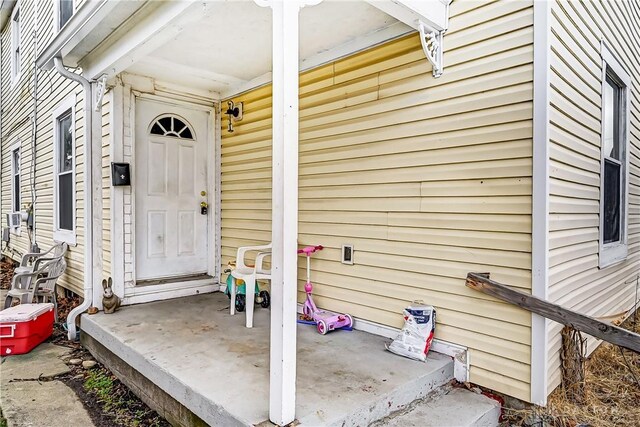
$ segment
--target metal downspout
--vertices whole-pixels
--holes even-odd
[[[75,340],[77,335],[76,324],[76,317],[93,305],[93,280],[94,236],[92,223],[93,213],[93,184],[92,180],[93,154],[92,144],[93,140],[92,109],[92,85],[86,78],[70,71],[64,66],[60,58],[54,58],[54,64],[58,73],[68,79],[78,82],[83,86],[84,96],[84,191],[84,227],[85,239],[84,256],[83,285],[84,298],[82,303],[67,315],[68,339]]]
[[[3,131],[2,127],[4,114],[3,109],[4,89],[2,83],[3,79],[0,77],[0,165],[2,165],[3,157],[3,147],[5,146],[4,142]],[[3,43],[0,43],[0,67],[2,62],[3,54]],[[2,185],[0,185],[0,212],[2,209],[2,194]],[[3,250],[2,245],[2,241],[0,241],[0,256]],[[2,172],[0,169],[0,182],[2,177]],[[2,220],[0,218],[0,225],[2,224]],[[4,214],[1,215],[4,217]],[[7,247],[8,249],[8,242]]]

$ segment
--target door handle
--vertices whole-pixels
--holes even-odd
[[[202,216],[203,215],[207,215],[208,211],[208,204],[206,201],[202,201],[200,204],[200,208]]]

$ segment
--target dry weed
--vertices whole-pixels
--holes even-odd
[[[505,409],[505,425],[570,427],[583,426],[613,427],[622,426],[640,426],[640,359],[640,355],[627,350],[622,351],[619,347],[605,342],[587,358],[585,396],[583,404],[575,404],[561,386],[549,396],[547,408],[534,407],[528,410],[519,410]],[[640,333],[640,310],[636,311],[637,323],[632,315],[621,327]]]

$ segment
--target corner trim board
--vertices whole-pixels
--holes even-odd
[[[533,7],[534,40],[533,103],[533,147],[532,230],[532,294],[544,300],[548,299],[549,277],[548,243],[549,239],[549,103],[550,81],[550,28],[551,3],[544,0],[535,0]],[[532,312],[531,329],[531,401],[542,406],[546,405],[548,382],[548,320]]]

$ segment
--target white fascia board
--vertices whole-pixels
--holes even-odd
[[[88,54],[81,60],[79,65],[83,68],[85,77],[92,79],[104,74],[111,77],[123,71],[129,66],[161,46],[188,27],[190,23],[201,19],[207,12],[205,3],[199,7],[193,7],[195,2],[191,1],[167,2],[155,2],[150,5],[156,9],[135,15],[140,18],[127,23],[114,34],[99,47]]]
[[[103,19],[106,16],[118,5],[116,1],[102,0],[100,1],[86,1],[78,8],[64,27],[51,41],[36,59],[36,65],[40,68],[47,70],[53,68],[53,58],[60,57],[64,60],[64,65],[74,67],[78,65],[70,58],[66,58],[63,51],[68,53],[81,42],[83,41],[86,36],[92,32]]]
[[[436,31],[445,31],[448,27],[448,13],[450,0],[367,0],[368,3],[389,15],[417,30],[419,29],[419,23],[422,22]]]
[[[18,0],[0,0],[0,31],[4,29],[4,27],[8,21],[14,7]]]

